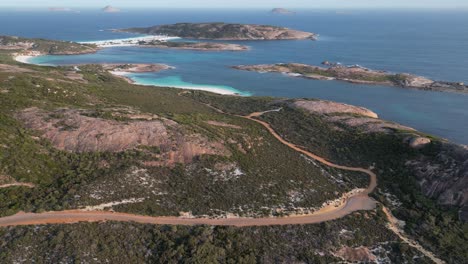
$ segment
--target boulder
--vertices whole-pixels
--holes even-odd
[[[414,137],[410,139],[409,140],[409,146],[412,148],[416,149],[420,149],[429,144],[432,142],[429,138],[423,137]]]

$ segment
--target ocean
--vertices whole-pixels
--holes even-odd
[[[91,41],[134,37],[135,35],[111,32],[109,29],[145,26],[182,22],[227,22],[277,25],[321,34],[318,41],[303,40],[299,41],[244,41],[239,43],[250,46],[252,50],[245,52],[213,52],[125,47],[108,48],[93,54],[70,56],[49,56],[34,58],[33,63],[59,65],[77,63],[117,62],[122,63],[164,63],[175,67],[175,69],[158,73],[135,74],[130,76],[140,84],[215,89],[235,92],[245,96],[272,96],[296,98],[317,98],[342,102],[365,107],[375,111],[382,118],[410,126],[426,133],[442,137],[458,143],[468,144],[468,95],[414,90],[394,87],[359,85],[340,82],[306,80],[278,74],[246,72],[230,69],[233,65],[290,62],[296,62],[318,65],[325,60],[351,65],[358,64],[368,68],[416,74],[438,80],[463,82],[468,83],[468,11],[441,10],[298,10],[297,15],[272,15],[266,10],[129,10],[124,12],[108,14],[84,9],[81,13],[63,12],[0,10],[0,34],[77,41]]]

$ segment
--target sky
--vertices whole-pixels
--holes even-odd
[[[468,8],[468,0],[237,0],[233,1],[217,0],[169,0],[164,1],[156,0],[0,0],[0,8],[4,7],[27,8],[42,8],[46,9],[51,7],[72,8],[101,8],[107,5],[111,5],[118,8],[272,8],[276,7],[293,8],[447,8],[451,9]]]

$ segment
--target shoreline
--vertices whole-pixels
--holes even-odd
[[[89,41],[85,41],[79,42],[77,43],[84,44],[93,44],[101,48],[121,47],[140,46],[139,42],[143,41],[147,42],[148,41],[166,41],[180,39],[180,37],[160,35],[153,35],[155,36],[149,35],[151,36],[146,36],[129,38],[113,39],[107,40]]]
[[[18,56],[14,56],[14,60],[18,62],[20,62],[26,64],[33,64],[28,61],[36,56],[19,55]]]
[[[120,78],[124,80],[130,84],[146,86],[163,87],[178,89],[194,90],[198,90],[210,92],[223,95],[242,96],[250,96],[250,93],[243,93],[240,91],[236,92],[231,90],[214,87],[200,85],[195,87],[193,86],[177,85],[162,85],[141,83],[132,79],[129,75],[134,73],[157,72],[157,71],[128,71],[112,70],[107,71],[114,76]],[[38,53],[27,55],[22,54],[14,55],[13,57],[15,61],[22,63],[43,66],[47,66],[42,64],[35,64],[29,61],[33,58],[38,56],[42,56],[43,54]],[[173,66],[165,65],[166,67],[159,70],[158,71],[170,69],[174,68]],[[105,66],[110,64],[103,63],[99,65]],[[74,63],[70,65],[75,65]],[[114,65],[119,65],[118,63]]]
[[[13,55],[13,59],[18,62],[26,64],[32,64],[36,65],[30,61],[32,58],[45,55],[45,54],[42,53],[37,51],[26,51],[28,52],[18,53],[14,53]]]
[[[202,85],[198,86],[178,85],[174,85],[152,84],[142,83],[135,80],[128,76],[132,74],[132,72],[112,71],[110,73],[117,77],[121,78],[127,81],[128,83],[138,85],[144,86],[163,87],[171,88],[175,89],[196,90],[205,91],[214,93],[222,95],[241,96],[250,96],[249,93],[242,94],[242,92],[241,91],[237,92],[226,89],[220,88],[215,87],[207,85],[206,86]]]
[[[345,66],[338,63],[333,63],[326,61],[321,64],[329,67],[323,67],[298,63],[282,63],[270,64],[242,65],[232,66],[233,69],[247,71],[262,73],[279,73],[290,77],[324,81],[340,81],[354,84],[371,85],[379,85],[391,87],[399,87],[407,89],[415,89],[427,91],[442,92],[448,92],[464,94],[468,94],[468,85],[462,82],[439,81],[430,79],[425,77],[407,73],[396,73],[380,70],[373,70],[357,65]]]

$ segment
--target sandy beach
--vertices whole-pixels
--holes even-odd
[[[13,58],[15,59],[15,60],[22,63],[29,64],[30,64],[29,61],[30,59],[34,57],[35,56],[20,55]]]
[[[134,46],[138,46],[141,41],[149,42],[154,41],[168,41],[177,39],[181,39],[179,37],[175,37],[159,35],[160,36],[147,36],[130,38],[116,39],[109,40],[91,41],[80,42],[78,43],[85,44],[94,44],[101,48],[110,47],[115,47]]]
[[[150,84],[140,83],[132,79],[129,75],[133,73],[129,72],[115,71],[110,71],[110,73],[114,75],[124,79],[128,82],[132,84],[135,84],[144,86],[165,87],[182,89],[193,90],[198,90],[211,92],[223,95],[239,95],[238,93],[225,89],[213,87],[200,85],[201,86],[194,86],[174,85],[154,84]]]

